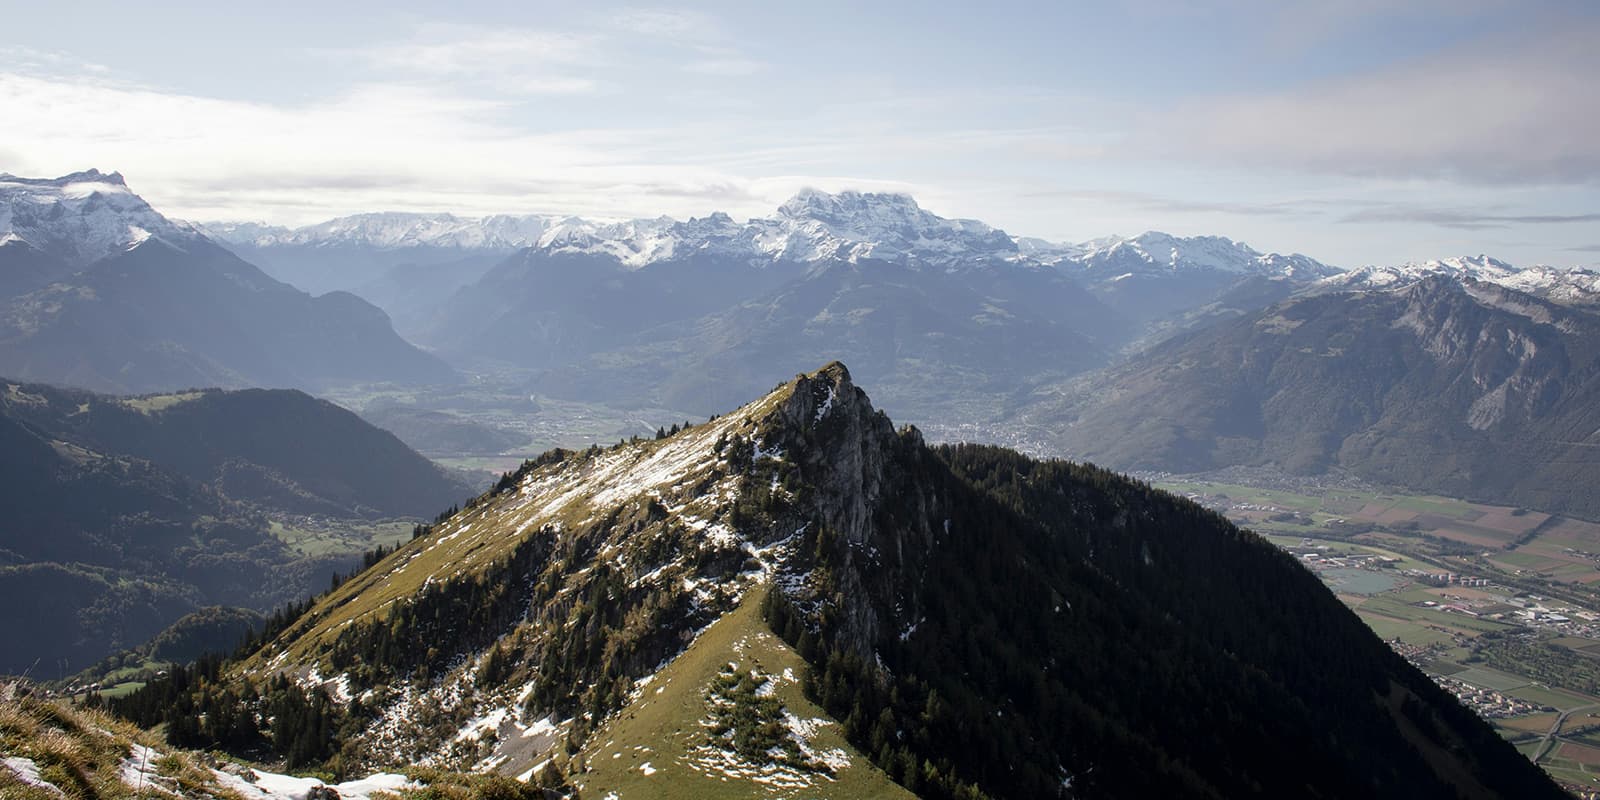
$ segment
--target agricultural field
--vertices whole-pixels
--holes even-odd
[[[415,522],[409,521],[362,522],[351,520],[336,520],[308,517],[281,515],[269,521],[271,533],[300,556],[311,557],[357,555],[381,545],[388,547],[410,540]]]

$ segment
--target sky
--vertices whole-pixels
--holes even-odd
[[[1045,2],[717,2],[666,6],[525,2],[101,3],[0,1],[0,172],[43,178],[92,167],[123,172],[131,187],[171,217],[302,225],[356,212],[551,213],[601,217],[765,215],[801,187],[907,192],[935,214],[979,219],[1015,234],[1068,242],[1148,230],[1229,236],[1264,251],[1300,252],[1343,267],[1485,253],[1517,264],[1600,265],[1600,4],[1590,0],[1273,0]]]

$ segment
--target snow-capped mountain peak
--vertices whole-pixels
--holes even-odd
[[[780,206],[774,216],[752,222],[764,229],[757,239],[765,251],[790,260],[811,261],[830,258],[887,260],[952,268],[959,264],[1017,257],[1017,243],[1004,232],[975,220],[942,218],[922,208],[907,194],[846,191],[835,194],[806,188]]]
[[[899,193],[865,193],[853,190],[831,193],[811,188],[804,188],[779,207],[776,213],[778,217],[792,219],[808,219],[842,225],[848,225],[869,219],[885,221],[915,217],[927,214],[910,195]]]
[[[833,194],[807,188],[782,205],[771,215],[741,223],[721,212],[680,222],[665,217],[604,223],[574,218],[554,222],[534,246],[552,253],[581,253],[612,256],[633,269],[694,254],[714,254],[759,266],[779,261],[799,262],[883,260],[945,268],[1017,256],[1017,246],[1009,236],[978,221],[945,219],[923,209],[908,195],[849,192]]]
[[[129,249],[156,237],[176,247],[200,235],[193,226],[167,219],[129,189],[120,173],[92,169],[50,179],[26,178],[0,172],[0,236],[18,239],[77,268]]]
[[[1082,253],[1075,259],[1089,272],[1121,275],[1206,270],[1244,274],[1277,275],[1304,278],[1318,278],[1337,273],[1337,269],[1300,254],[1261,253],[1242,243],[1218,236],[1180,237],[1157,231],[1148,231],[1133,237],[1107,237],[1086,242],[1078,246]]]

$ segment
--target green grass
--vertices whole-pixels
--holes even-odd
[[[1530,684],[1507,692],[1513,696],[1532,702],[1555,707],[1563,711],[1588,705],[1600,703],[1600,698],[1591,697],[1573,692]]]
[[[125,696],[134,692],[144,687],[144,682],[131,681],[117,684],[109,688],[101,690],[100,694],[107,699],[112,699]]]
[[[820,725],[809,746],[818,752],[838,748],[847,752],[851,765],[839,770],[833,779],[814,774],[811,786],[784,790],[748,779],[728,778],[704,767],[696,770],[697,748],[709,740],[707,729],[699,721],[708,716],[707,690],[731,661],[742,671],[756,669],[768,674],[801,676],[806,667],[800,656],[769,631],[758,613],[764,587],[751,591],[739,608],[704,631],[690,648],[642,688],[640,697],[595,734],[581,756],[589,771],[574,777],[585,797],[605,797],[614,791],[618,799],[657,798],[664,800],[710,800],[758,797],[851,798],[911,798],[910,794],[898,786],[844,740],[836,723]],[[792,714],[803,719],[826,718],[826,713],[805,698],[798,682],[776,680],[774,697]],[[642,768],[646,763],[656,772],[647,776]]]
[[[357,554],[374,549],[380,544],[387,547],[410,539],[414,522],[394,521],[366,523],[343,521],[320,528],[291,525],[272,519],[269,523],[270,533],[300,555],[307,557],[334,556]]]
[[[1498,631],[1508,630],[1512,626],[1479,617],[1472,617],[1468,615],[1415,606],[1393,597],[1380,595],[1370,598],[1361,605],[1362,611],[1375,614],[1382,614],[1404,620],[1430,623],[1448,627],[1479,632]]]
[[[180,404],[196,400],[204,397],[204,392],[188,392],[121,399],[121,403],[125,406],[146,415],[152,414]]]
[[[1590,786],[1600,785],[1595,775],[1586,771],[1576,762],[1566,759],[1547,757],[1540,765],[1555,778],[1572,783]]]
[[[1453,640],[1450,632],[1437,630],[1418,623],[1367,613],[1362,613],[1358,610],[1358,616],[1381,638],[1386,641],[1398,638],[1411,645],[1424,646],[1436,644],[1449,646]]]
[[[1551,558],[1524,552],[1505,552],[1495,554],[1491,560],[1508,563],[1520,567],[1542,571],[1557,567],[1565,563]]]
[[[1461,520],[1470,520],[1478,518],[1481,514],[1471,503],[1438,496],[1422,495],[1414,496],[1406,495],[1387,499],[1393,499],[1389,507],[1422,513],[1439,515]]]
[[[1524,677],[1480,666],[1471,666],[1466,669],[1453,675],[1454,678],[1479,687],[1505,692],[1529,686],[1531,681]]]

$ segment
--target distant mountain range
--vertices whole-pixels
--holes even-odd
[[[1273,465],[1304,475],[1341,467],[1374,482],[1600,518],[1600,500],[1591,489],[1600,479],[1600,316],[1505,287],[1523,273],[1510,273],[1494,284],[1463,273],[1431,268],[1404,271],[1383,290],[1333,291],[1324,283],[1302,297],[1162,343],[1100,373],[1040,391],[1040,399],[1019,413],[1016,424],[1047,436],[1050,448],[1123,469],[1201,471],[1234,465]]]
[[[273,279],[187,225],[168,220],[128,189],[121,176],[90,171],[49,180],[0,175],[0,285],[0,373],[21,379],[118,392],[158,391],[195,386],[265,386],[311,388],[366,381],[449,382],[456,378],[446,365],[397,337],[383,312],[350,293],[335,293],[314,297]]]
[[[295,552],[273,529],[267,515],[314,515],[327,527],[386,519],[430,517],[473,491],[387,434],[339,407],[290,390],[196,391],[177,394],[121,397],[0,380],[0,514],[0,604],[11,610],[0,624],[0,639],[28,646],[6,648],[0,673],[20,673],[38,657],[53,679],[63,658],[73,673],[114,650],[135,647],[191,610],[218,603],[267,610],[325,585],[329,570],[349,570],[367,544],[326,542],[314,553]]]
[[[292,230],[244,225],[191,227],[160,218],[112,176],[84,173],[55,181],[8,179],[12,200],[5,228],[3,283],[32,288],[8,301],[0,324],[0,366],[21,375],[92,386],[277,385],[448,380],[447,368],[393,336],[376,310],[342,291],[313,299],[282,286],[199,235],[203,230],[287,276],[298,270],[320,281],[359,287],[394,310],[407,334],[459,368],[526,370],[526,391],[569,401],[708,414],[762,390],[771,370],[794,371],[826,358],[848,357],[888,408],[947,437],[986,436],[1127,468],[1204,469],[1235,464],[1271,464],[1302,473],[1341,466],[1402,485],[1588,513],[1571,504],[1571,470],[1541,482],[1534,467],[1510,476],[1495,453],[1533,441],[1579,442],[1565,459],[1579,461],[1590,432],[1558,402],[1582,406],[1591,312],[1600,305],[1600,273],[1513,265],[1482,256],[1341,271],[1303,255],[1262,253],[1229,239],[1149,233],[1066,244],[1016,237],[978,221],[940,218],[904,195],[804,190],[766,217],[601,221],[551,216],[464,218],[447,215],[369,214]],[[1417,307],[1449,318],[1448,335],[1490,349],[1502,334],[1473,326],[1499,324],[1541,353],[1486,373],[1402,354],[1440,351],[1439,343],[1388,341],[1417,319],[1395,305],[1403,292]],[[462,427],[450,418],[392,410],[384,417],[421,443],[491,447],[507,440]],[[1441,449],[1367,447],[1358,436],[1396,442],[1419,427],[1478,463],[1452,471],[1400,465]],[[1503,383],[1507,398],[1538,385],[1541,399],[1489,415]],[[1275,319],[1314,313],[1316,324],[1267,336]],[[1333,397],[1324,403],[1271,401],[1284,390]],[[282,297],[272,319],[263,319],[264,297]],[[197,284],[225,300],[199,302]],[[1534,464],[1550,453],[1538,448],[1521,463]]]

